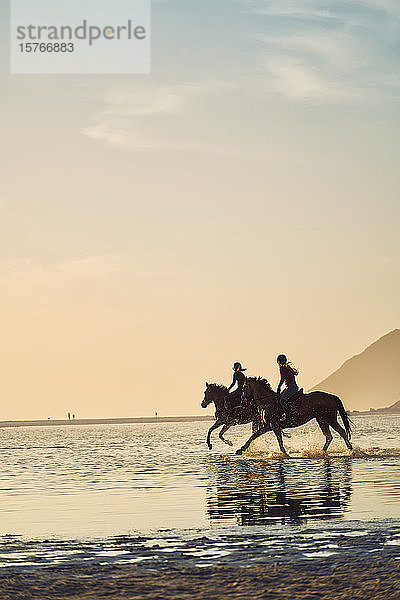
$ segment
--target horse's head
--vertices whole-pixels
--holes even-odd
[[[201,408],[207,408],[213,401],[216,405],[220,402],[223,401],[227,393],[227,388],[223,386],[216,384],[212,383],[210,384],[206,382],[206,388],[204,392],[204,397],[201,403]]]
[[[206,388],[204,392],[204,397],[201,403],[201,407],[203,408],[207,408],[213,401],[211,390],[212,386],[212,383],[211,385],[206,382]]]

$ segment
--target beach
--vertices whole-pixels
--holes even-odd
[[[18,420],[0,421],[0,428],[13,427],[35,427],[58,426],[100,425],[117,425],[139,423],[173,423],[198,422],[214,420],[212,415],[194,416],[170,416],[119,418],[107,418],[103,419],[93,418],[79,419],[75,418],[71,419],[48,419],[26,420]]]
[[[200,600],[216,600],[225,597],[232,599],[258,598],[274,600],[287,600],[291,598],[298,600],[319,600],[326,597],[343,600],[398,600],[399,564],[394,560],[387,561],[375,560],[368,563],[354,560],[334,563],[324,561],[311,565],[277,565],[264,567],[234,568],[229,567],[189,568],[179,564],[162,567],[156,564],[144,570],[139,567],[83,568],[69,572],[55,569],[50,571],[31,574],[10,573],[0,577],[0,593],[2,600],[96,600],[143,599],[156,600],[168,598],[172,600],[191,600],[195,597]]]
[[[291,598],[307,600],[331,597],[340,600],[398,600],[400,524],[371,523],[368,528],[359,523],[337,524],[316,524],[286,532],[276,529],[272,532],[251,528],[246,531],[224,530],[218,536],[204,530],[200,536],[193,532],[182,537],[178,532],[164,532],[163,536],[124,536],[94,541],[31,541],[29,555],[19,568],[2,566],[0,576],[0,597],[4,600],[48,600],[163,599],[190,600],[194,597],[200,600],[218,599],[225,596],[232,599],[261,598],[276,600]],[[10,535],[6,545],[2,539],[1,556],[14,560],[24,552],[24,542]],[[52,564],[44,565],[50,555]]]
[[[2,430],[1,450],[4,464],[1,471],[0,592],[1,600],[84,600],[161,598],[182,599],[259,598],[308,600],[331,596],[336,599],[393,600],[398,598],[400,547],[400,450],[396,445],[400,430],[399,416],[354,416],[354,452],[348,451],[337,437],[326,458],[321,452],[322,440],[315,423],[300,428],[285,442],[291,458],[281,457],[272,434],[259,439],[244,456],[235,456],[235,450],[250,433],[248,426],[232,428],[228,435],[234,447],[228,447],[214,434],[211,453],[204,440],[210,423],[200,421],[182,422],[67,425],[6,428]]]

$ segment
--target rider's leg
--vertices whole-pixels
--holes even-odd
[[[228,413],[231,414],[238,405],[240,405],[241,394],[241,390],[238,389],[233,392],[232,392],[225,397],[225,408]]]
[[[285,420],[287,417],[289,412],[288,399],[287,389],[285,389],[283,393],[281,395],[279,400],[283,411],[283,413],[281,417],[281,420]]]
[[[290,408],[289,400],[296,394],[299,388],[298,387],[296,383],[289,385],[283,392],[280,398],[280,401],[284,411],[287,417],[289,416]]]

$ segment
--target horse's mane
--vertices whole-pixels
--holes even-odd
[[[257,383],[261,383],[265,385],[268,389],[272,389],[270,384],[266,378],[259,376],[257,377],[250,377],[249,376],[248,381],[252,381]]]
[[[209,383],[208,386],[210,388],[218,389],[226,392],[227,388],[225,385],[216,383]]]

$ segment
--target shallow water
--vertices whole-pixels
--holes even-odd
[[[235,456],[234,451],[249,435],[249,426],[232,428],[228,435],[234,444],[233,448],[224,445],[214,432],[214,448],[210,453],[205,443],[206,432],[211,423],[174,423],[1,429],[0,512],[1,516],[0,535],[20,535],[24,539],[38,538],[91,539],[120,535],[154,535],[159,529],[187,530],[245,526],[260,527],[286,527],[332,520],[369,522],[374,519],[397,521],[400,517],[400,416],[359,416],[354,418],[354,443],[357,449],[354,455],[347,451],[341,439],[336,437],[327,460],[320,451],[324,440],[315,425],[310,424],[293,431],[285,443],[292,459],[281,459],[273,434],[268,434],[256,442],[244,456]]]

